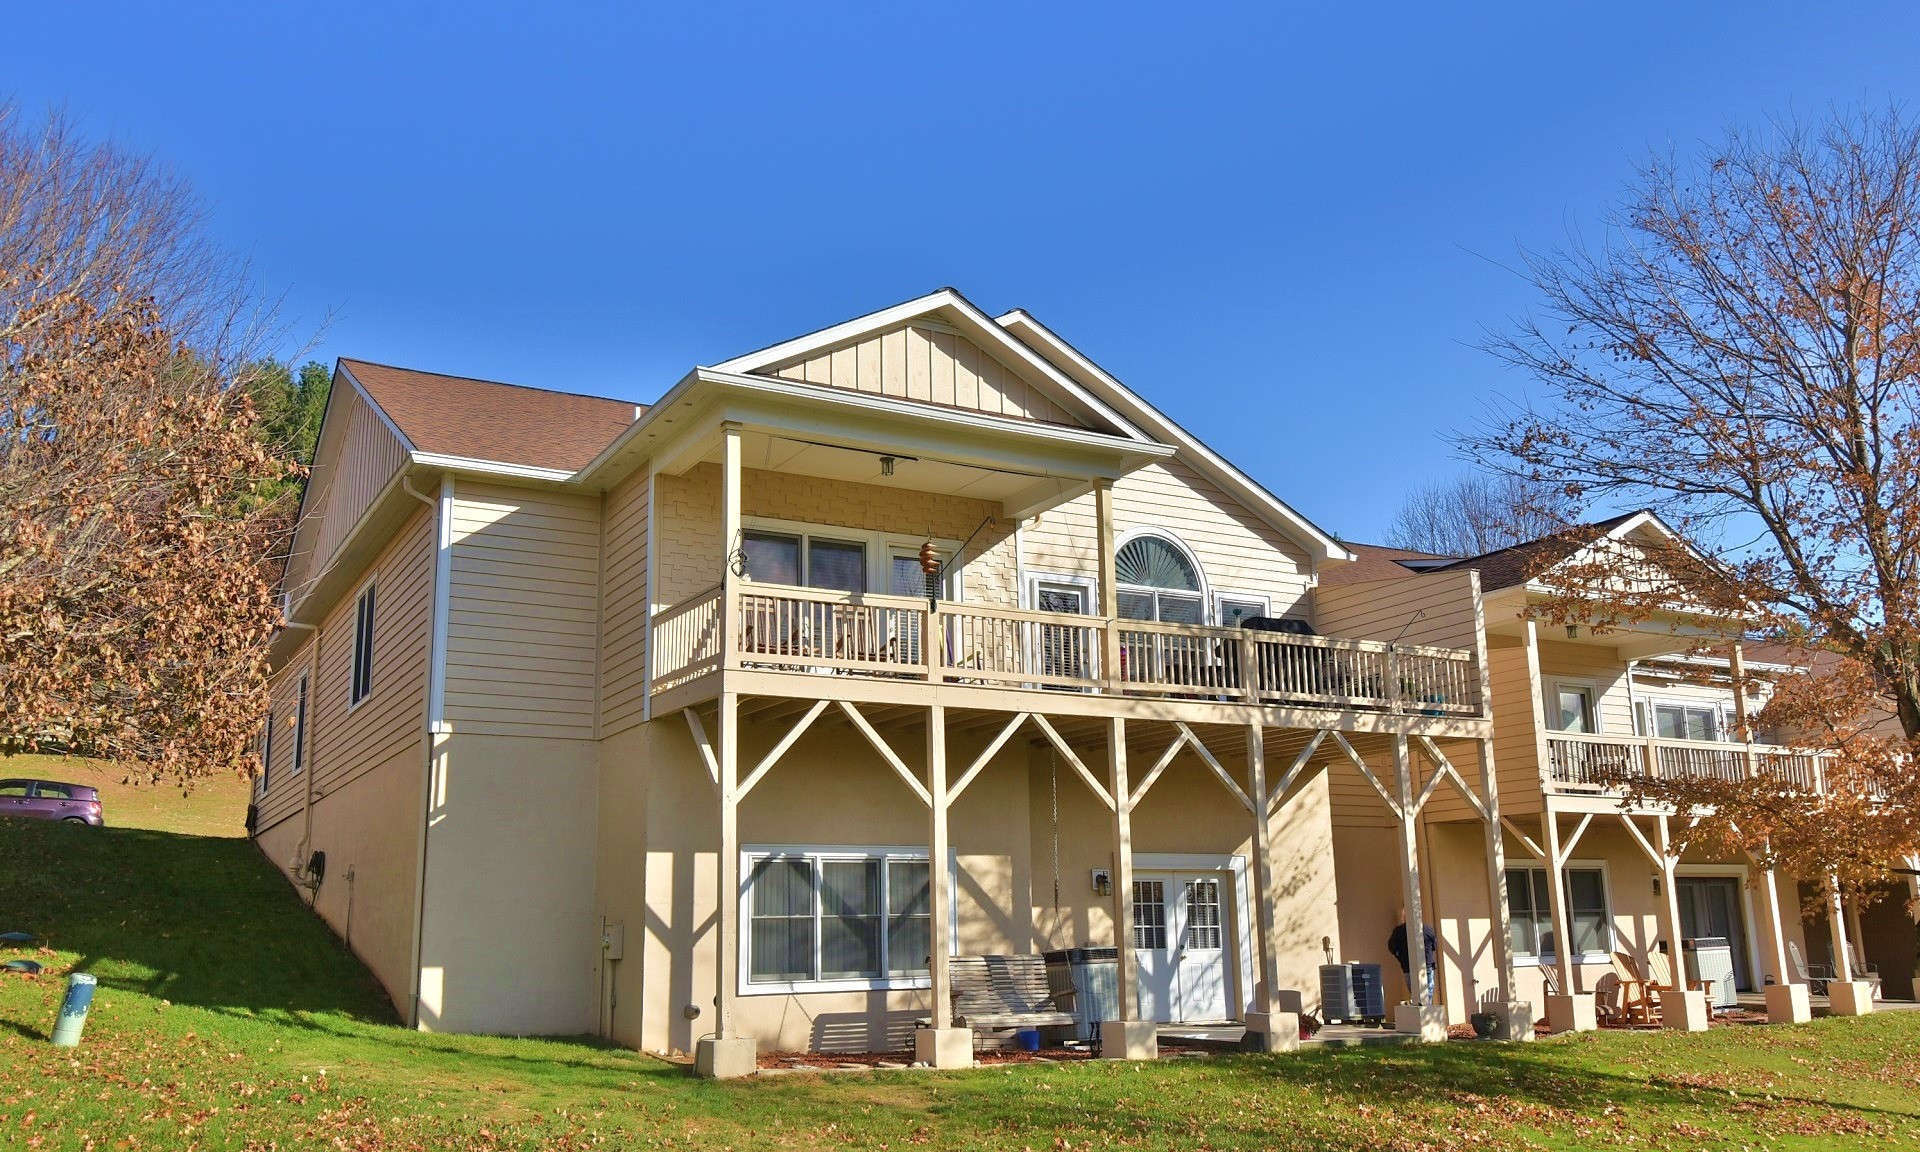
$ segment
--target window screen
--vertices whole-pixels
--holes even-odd
[[[801,582],[800,541],[798,537],[762,532],[747,532],[744,537],[743,547],[748,578],[760,582],[798,586]]]
[[[808,543],[807,573],[806,582],[810,587],[862,593],[867,588],[866,557],[865,546],[858,543],[810,539]]]

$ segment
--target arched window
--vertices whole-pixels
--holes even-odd
[[[1199,625],[1205,622],[1205,599],[1199,571],[1186,552],[1167,538],[1144,534],[1127,542],[1116,552],[1115,565],[1119,614],[1125,618]]]

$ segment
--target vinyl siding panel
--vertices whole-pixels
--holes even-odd
[[[1478,642],[1478,610],[1470,572],[1464,571],[1317,588],[1313,594],[1315,627],[1327,635],[1473,650]]]
[[[1536,720],[1537,696],[1530,672],[1527,646],[1522,642],[1490,637],[1488,660],[1491,683],[1494,747],[1503,814],[1512,815],[1539,811],[1542,803]]]
[[[297,776],[292,774],[295,733],[293,722],[296,711],[299,679],[311,667],[313,644],[310,639],[279,671],[270,682],[270,709],[268,721],[272,725],[273,735],[267,768],[267,789],[256,797],[257,829],[264,830],[300,810],[304,803],[307,777],[304,771]],[[311,737],[312,726],[310,721],[304,736]]]
[[[1543,692],[1550,692],[1557,677],[1592,683],[1595,690],[1595,706],[1600,734],[1611,736],[1632,736],[1635,732],[1624,660],[1613,647],[1543,640],[1538,643]]]
[[[296,530],[285,583],[297,600],[307,585],[320,573],[379,494],[405,464],[408,451],[382,418],[344,379],[330,393],[322,439],[316,448],[301,522]]]
[[[647,586],[649,477],[643,471],[606,494],[603,507],[601,608],[603,617],[599,656],[601,736],[625,730],[643,718],[648,669],[647,654],[647,624],[651,611]]]
[[[1026,419],[1078,426],[1078,422],[1046,394],[1046,384],[1034,385],[979,346],[946,328],[914,322],[860,341],[765,369],[762,373],[792,380]]]
[[[446,716],[456,732],[590,739],[593,731],[600,621],[599,598],[600,503],[588,497],[462,481],[455,487],[446,668]]]

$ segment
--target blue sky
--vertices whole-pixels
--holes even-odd
[[[31,109],[62,106],[93,133],[162,156],[203,193],[220,239],[246,255],[298,338],[323,360],[342,355],[649,401],[695,363],[708,363],[949,284],[992,312],[1024,306],[1318,522],[1352,539],[1378,535],[1409,485],[1460,471],[1443,434],[1476,417],[1492,394],[1525,388],[1475,347],[1483,331],[1530,306],[1508,267],[1516,250],[1599,235],[1598,218],[1649,149],[1688,151],[1726,126],[1842,105],[1914,101],[1920,9],[1850,5],[1842,22],[1819,6],[1569,5],[1455,6],[791,5],[362,5],[29,5],[9,17],[11,49],[0,87]]]

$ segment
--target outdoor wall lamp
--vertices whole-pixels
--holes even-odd
[[[1093,868],[1091,872],[1092,887],[1096,895],[1105,896],[1112,895],[1112,882],[1110,869],[1104,868]]]

